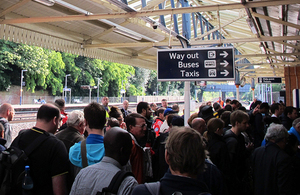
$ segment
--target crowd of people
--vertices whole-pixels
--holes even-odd
[[[53,103],[42,104],[37,113],[36,125],[30,129],[21,130],[16,139],[12,140],[10,133],[12,128],[9,123],[14,115],[14,108],[9,104],[0,105],[0,151],[12,146],[16,146],[23,150],[41,135],[50,136],[29,156],[30,162],[30,170],[34,185],[31,194],[54,194],[89,195],[103,192],[116,181],[116,177],[120,177],[120,184],[114,194],[125,194],[142,195],[201,194],[296,194],[300,193],[299,183],[300,165],[300,155],[298,146],[300,145],[300,121],[298,110],[294,107],[286,106],[282,103],[269,104],[255,99],[248,110],[237,100],[228,99],[224,101],[220,98],[215,102],[210,101],[202,104],[197,112],[191,115],[185,127],[184,115],[179,115],[180,111],[178,104],[169,105],[166,99],[162,99],[160,108],[156,103],[141,102],[137,104],[136,113],[129,110],[129,102],[125,100],[122,107],[109,106],[109,97],[104,97],[101,104],[94,102],[87,105],[82,112],[78,109],[66,114],[64,100],[60,99]],[[128,175],[120,176],[122,171]]]

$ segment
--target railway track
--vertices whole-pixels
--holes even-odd
[[[38,107],[34,108],[28,108],[25,110],[19,109],[15,109],[15,115],[13,121],[9,122],[12,123],[20,123],[33,122],[37,119],[36,118]],[[66,112],[68,113],[74,110],[83,110],[83,108],[88,104],[69,105],[67,103],[66,108]],[[130,103],[128,109],[133,112],[136,112],[136,109],[137,103]],[[112,103],[108,105],[111,106],[116,106],[120,108],[122,108],[122,103]],[[183,105],[183,102],[170,102],[170,104],[179,103],[177,104]],[[160,102],[155,102],[159,105],[160,105]],[[182,111],[182,108],[181,109]]]

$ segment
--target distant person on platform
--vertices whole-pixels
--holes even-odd
[[[217,101],[223,109],[224,106],[224,102],[220,96],[218,101]]]
[[[123,108],[121,108],[121,111],[123,115],[123,119],[125,120],[127,116],[128,115],[132,112],[129,110],[128,111],[129,104],[128,100],[124,100],[123,103]]]
[[[1,105],[0,110],[0,122],[3,126],[4,128],[4,138],[6,141],[5,147],[7,147],[7,148],[11,145],[12,139],[12,127],[9,122],[10,121],[12,121],[15,114],[15,111],[11,104],[7,103],[5,103]]]
[[[67,127],[67,126],[66,122],[68,118],[68,114],[65,111],[65,100],[63,99],[59,99],[55,100],[56,107],[57,106],[60,110],[60,112],[62,116],[62,123],[60,129],[61,130]]]
[[[250,106],[250,110],[253,110],[257,105],[257,98],[255,98],[257,97],[253,98],[253,101]]]
[[[162,99],[161,102],[161,107],[168,108],[168,104],[167,99]]]
[[[109,98],[107,97],[103,97],[101,101],[102,105],[105,109],[106,111],[106,118],[109,118],[110,107],[108,106],[109,100]]]
[[[150,109],[151,108],[153,112],[152,117],[153,117],[157,116],[157,113],[156,112],[158,108],[156,103],[151,103],[150,105]]]

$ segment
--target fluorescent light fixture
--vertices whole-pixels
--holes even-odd
[[[53,6],[55,4],[55,0],[34,0],[37,2],[47,6]]]
[[[143,38],[141,36],[135,35],[134,34],[123,29],[115,28],[114,31],[115,32],[128,37],[136,40],[140,40]]]
[[[246,21],[248,24],[253,34],[257,35],[258,33],[256,28],[255,27],[254,21],[253,18],[247,18]]]

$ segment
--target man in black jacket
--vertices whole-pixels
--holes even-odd
[[[240,133],[245,131],[248,127],[249,118],[248,114],[241,110],[237,110],[232,113],[230,117],[230,120],[232,127],[231,129],[226,131],[224,137],[228,149],[230,160],[231,170],[230,181],[231,181],[228,185],[229,194],[247,194],[247,188],[246,181],[248,177],[249,164],[247,166],[247,160],[251,153],[246,149],[251,148],[252,145],[245,146],[245,141],[244,136]]]
[[[291,160],[288,154],[287,155],[284,151],[288,136],[288,133],[284,126],[279,124],[271,124],[267,131],[265,138],[267,142],[267,144],[256,149],[253,154],[254,190],[256,191],[253,193],[257,195],[270,194],[274,195],[279,194],[293,194],[293,187],[295,187],[292,182],[292,169]]]

